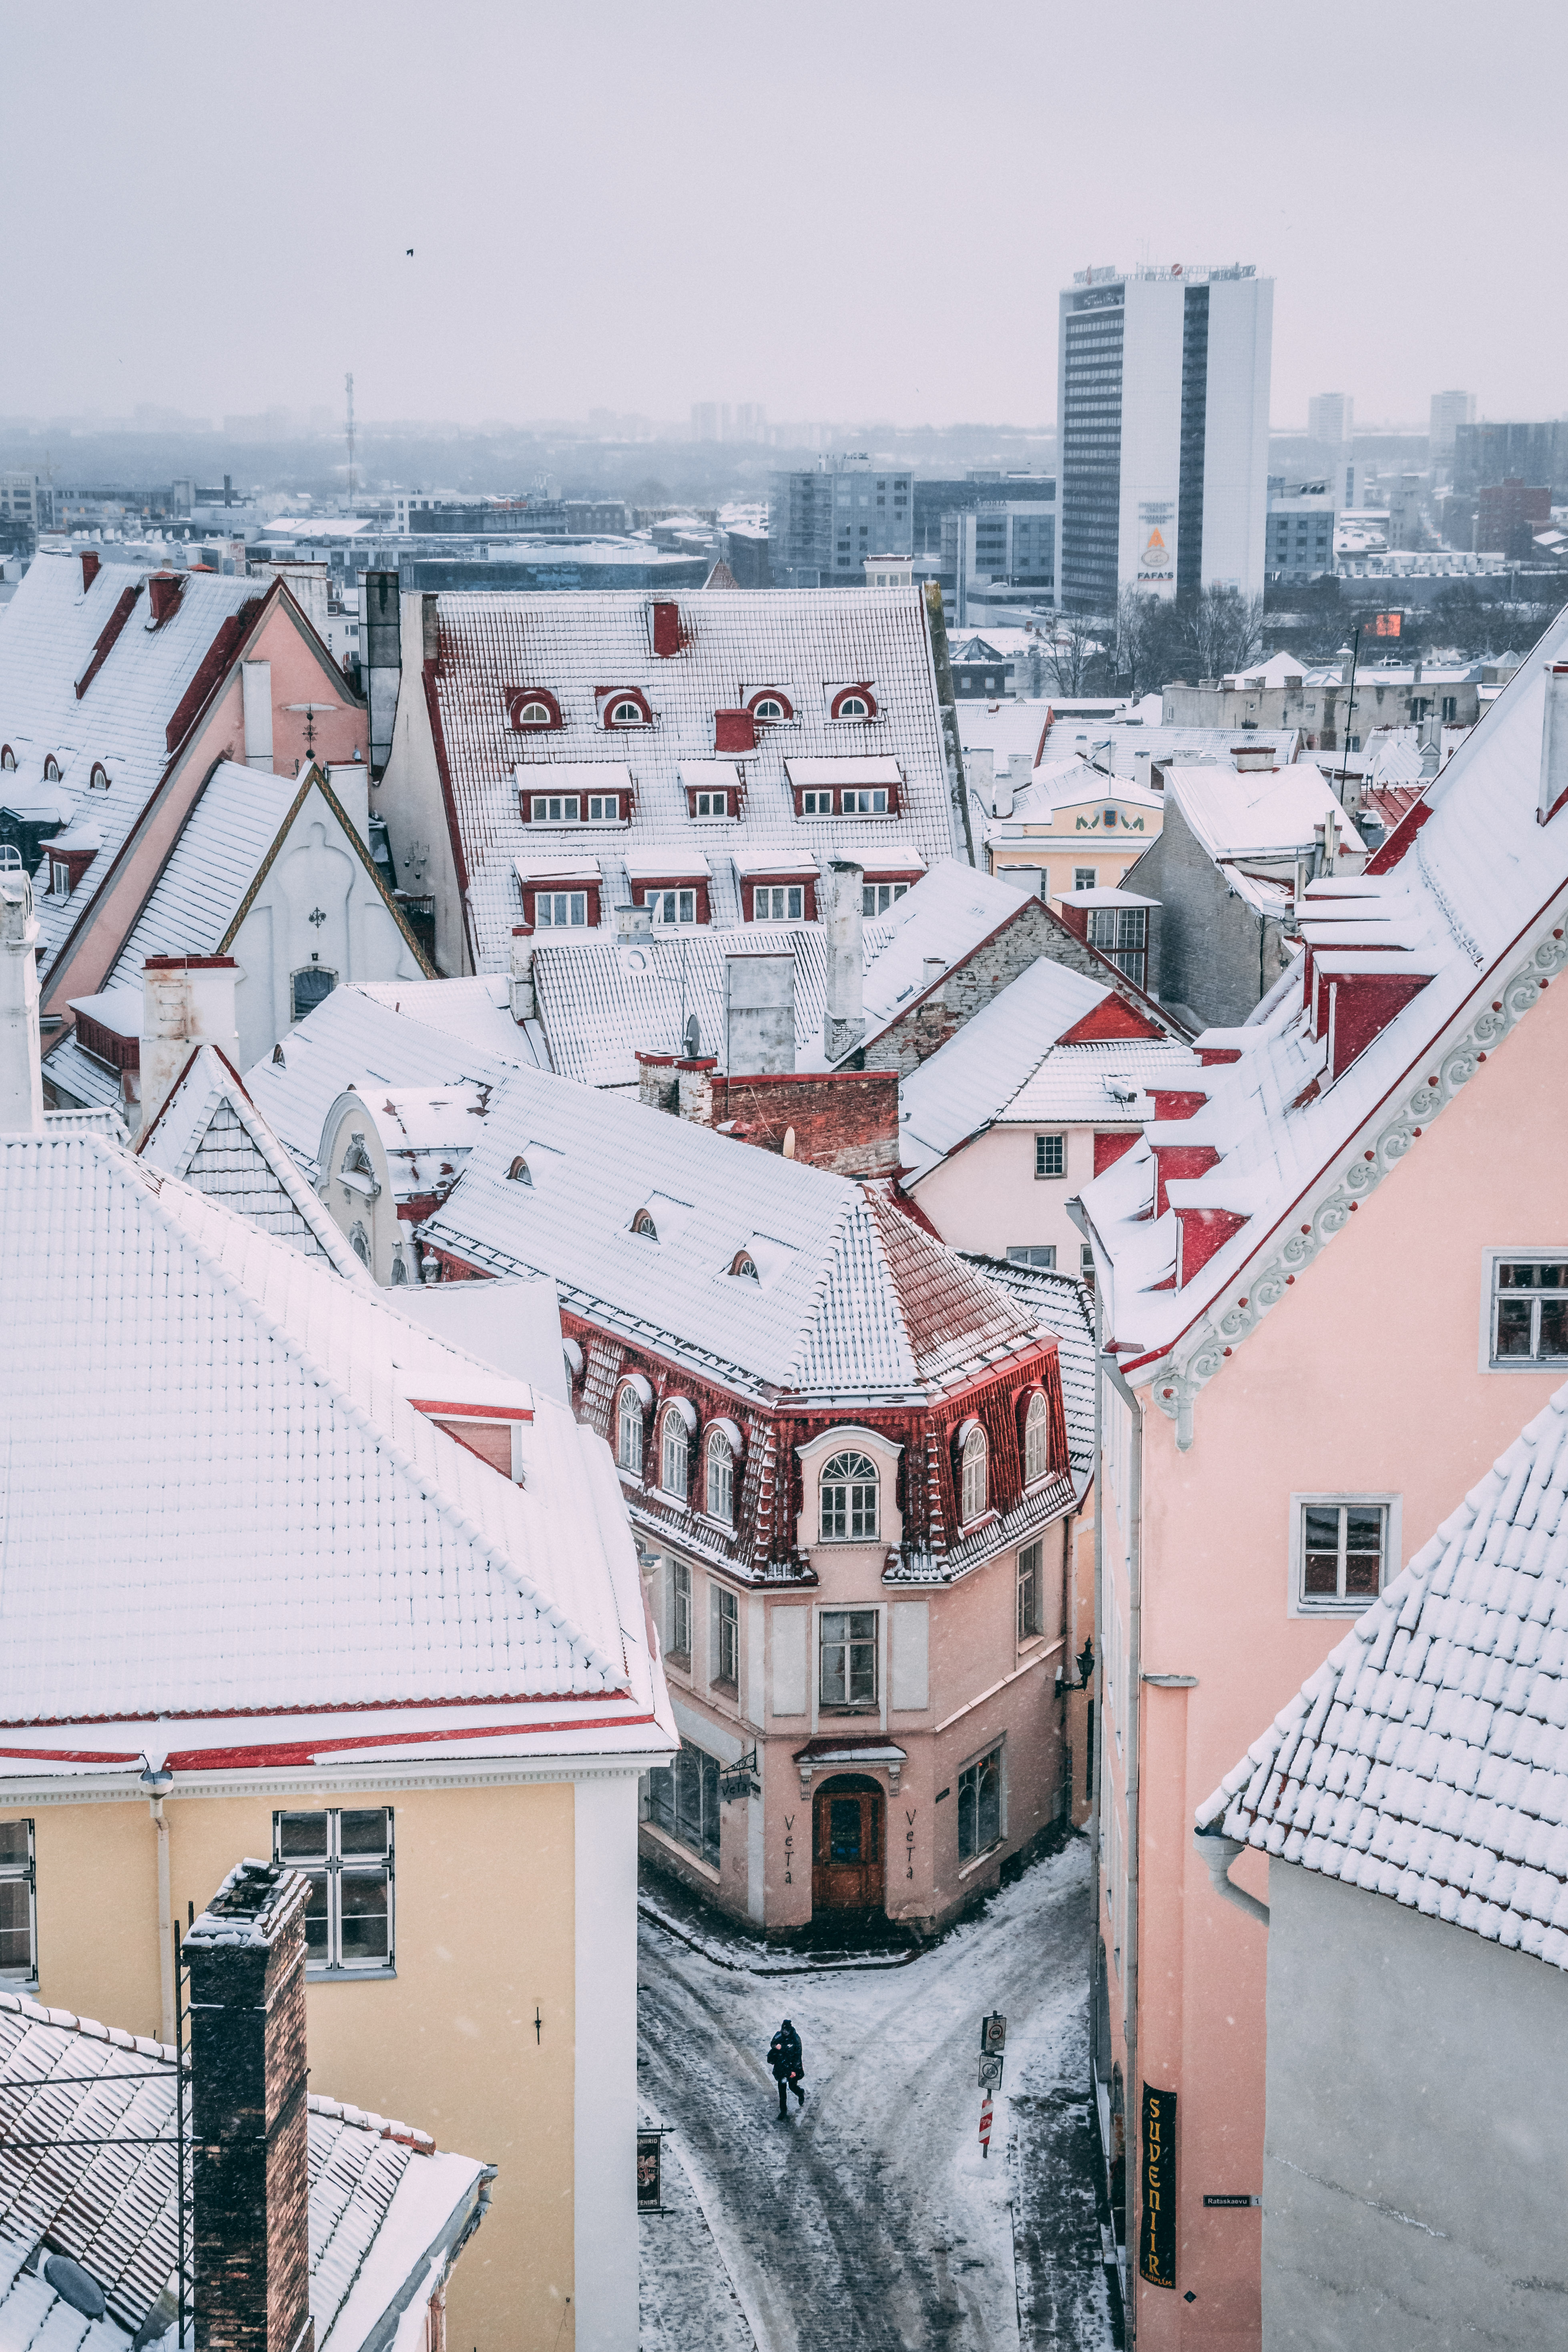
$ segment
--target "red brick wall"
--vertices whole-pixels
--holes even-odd
[[[889,1069],[826,1074],[788,1074],[724,1077],[716,1074],[713,1082],[713,1125],[731,1128],[741,1139],[770,1151],[783,1152],[786,1131],[794,1129],[795,1159],[847,1176],[891,1175],[899,1160],[897,1074]]]

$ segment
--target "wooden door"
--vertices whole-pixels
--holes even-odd
[[[837,1790],[830,1786],[818,1792],[814,1810],[813,1912],[881,1908],[885,1888],[882,1846],[882,1797],[879,1790]]]

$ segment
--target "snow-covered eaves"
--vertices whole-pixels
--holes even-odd
[[[1280,1860],[1337,1879],[1568,1969],[1568,1387],[1560,1391],[1347,1634],[1197,1812],[1199,1829],[1216,1829]]]

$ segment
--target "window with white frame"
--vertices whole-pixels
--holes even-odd
[[[835,813],[835,795],[831,790],[806,790],[802,793],[802,814],[806,815],[815,814],[829,815]]]
[[[641,1402],[634,1388],[629,1383],[623,1386],[618,1395],[616,1421],[616,1456],[618,1466],[628,1474],[640,1475],[643,1462],[643,1414]]]
[[[535,901],[535,921],[540,928],[582,927],[587,924],[587,893],[580,891],[537,892]]]
[[[532,799],[532,823],[575,823],[580,821],[581,799],[579,795],[535,795]]]
[[[671,1564],[671,1605],[669,1648],[672,1654],[686,1664],[689,1663],[691,1644],[691,1572],[689,1563],[675,1559]]]
[[[886,814],[888,810],[888,793],[885,788],[869,789],[846,789],[841,793],[840,808],[842,814]],[[840,715],[863,715],[846,712]]]
[[[1494,1253],[1490,1259],[1489,1362],[1491,1368],[1561,1366],[1568,1356],[1568,1251]]]
[[[1392,1506],[1389,1497],[1322,1496],[1293,1496],[1296,1518],[1293,1532],[1295,1607],[1300,1613],[1353,1614],[1373,1603],[1386,1580]]]
[[[775,721],[784,719],[789,715],[783,702],[775,697],[764,696],[757,700],[752,707],[754,717],[760,720]]]
[[[801,919],[804,912],[804,887],[797,885],[786,886],[758,886],[753,892],[753,921]]]
[[[960,1772],[958,1796],[959,1855],[961,1863],[977,1858],[1002,1841],[1002,1748],[998,1747]]]
[[[628,698],[616,701],[611,705],[608,714],[608,723],[613,727],[634,727],[647,723],[647,715],[637,701]]]
[[[1092,866],[1075,866],[1073,887],[1075,891],[1094,888],[1097,885],[1097,869]]]
[[[1035,1244],[1006,1245],[1006,1258],[1011,1263],[1028,1265],[1047,1270],[1055,1270],[1058,1253],[1055,1245]]]
[[[58,898],[68,898],[71,891],[71,870],[68,862],[58,859],[50,859],[50,883],[49,895]]]
[[[653,919],[660,924],[695,923],[697,917],[697,894],[695,888],[670,888],[645,892],[644,902],[652,911]]]
[[[869,716],[868,702],[858,695],[847,695],[840,699],[837,705],[836,715],[839,719],[862,719]]]
[[[1047,1475],[1050,1469],[1051,1413],[1048,1402],[1043,1391],[1036,1391],[1030,1398],[1026,1412],[1024,1440],[1026,1485],[1031,1485]]]
[[[394,1965],[394,1816],[392,1808],[335,1809],[307,1812],[280,1811],[274,1814],[274,1860],[306,1873],[311,1885],[305,1922],[309,1973],[389,1972]]]
[[[738,1691],[738,1596],[717,1583],[710,1586],[712,1596],[712,1678],[715,1685]]]
[[[988,1508],[988,1462],[986,1440],[983,1430],[976,1426],[970,1431],[963,1443],[961,1460],[961,1510],[963,1521],[967,1524],[984,1516]]]
[[[1021,1643],[1038,1636],[1044,1632],[1044,1542],[1037,1541],[1020,1550],[1017,1556],[1017,1638]]]
[[[33,1822],[26,1817],[0,1821],[0,1979],[33,1981],[37,1975],[36,1943],[36,1906]]]
[[[872,916],[888,911],[892,903],[906,894],[909,887],[906,882],[869,884],[863,885],[863,916]]]
[[[722,1432],[715,1431],[709,1435],[706,1450],[706,1512],[708,1517],[727,1526],[732,1524],[734,1461],[732,1450]]]
[[[1036,1134],[1036,1176],[1037,1180],[1063,1178],[1066,1174],[1066,1134]]]
[[[728,817],[730,814],[730,793],[726,791],[700,790],[694,795],[694,815],[700,817]]]
[[[687,1500],[689,1489],[689,1432],[685,1419],[678,1409],[672,1407],[666,1411],[661,1425],[660,1486],[666,1496],[683,1501]]]
[[[619,794],[589,794],[586,801],[587,819],[591,822],[618,822],[621,814],[621,803]]]
[[[554,724],[553,715],[549,707],[541,701],[530,701],[524,703],[517,713],[515,723],[518,728],[549,728]]]
[[[877,1703],[878,1612],[874,1610],[843,1611],[823,1611],[820,1622],[819,1687],[821,1706],[826,1709],[874,1707]]]
[[[831,1457],[823,1470],[820,1487],[820,1533],[822,1541],[875,1540],[878,1531],[878,1475],[872,1460],[859,1453],[843,1453]]]

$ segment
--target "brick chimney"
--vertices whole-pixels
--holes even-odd
[[[183,1943],[190,1972],[189,2020],[192,2093],[193,2243],[196,2352],[313,2352],[314,2334],[309,2305],[309,2189],[304,1919],[310,1887],[305,1874],[248,1859],[231,1872]]]
[[[236,1021],[237,963],[231,957],[184,957],[165,955],[147,957],[143,972],[143,1001],[140,1057],[142,1132],[150,1129],[195,1047],[210,1042],[238,1069],[242,1058]]]
[[[681,649],[681,635],[679,607],[675,602],[656,601],[652,607],[653,650],[657,658],[667,659],[672,657]]]
[[[161,628],[177,611],[184,584],[184,577],[174,572],[155,572],[148,575],[148,591],[154,629]]]
[[[31,881],[20,866],[0,867],[0,1135],[40,1135],[44,1132],[40,1065],[39,994],[36,950],[40,930],[34,913]]]
[[[89,589],[101,567],[101,561],[97,551],[85,548],[80,554],[80,562],[82,580],[82,589],[84,593]]]
[[[865,1033],[863,1001],[863,866],[851,860],[831,859],[825,873],[826,969],[824,1041],[826,1059],[833,1065],[859,1043]]]
[[[756,749],[756,723],[753,714],[748,708],[717,709],[715,713],[715,750],[717,753],[751,753]]]

